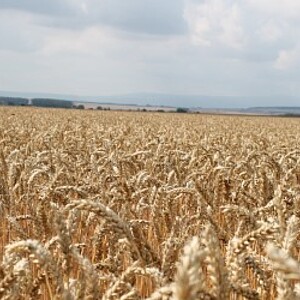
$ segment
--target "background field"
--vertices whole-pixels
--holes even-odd
[[[101,111],[89,111],[0,107],[0,253],[2,261],[0,267],[0,299],[229,299],[300,299],[299,239],[300,195],[300,120],[287,118],[222,116]]]

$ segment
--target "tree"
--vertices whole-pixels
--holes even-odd
[[[73,103],[71,101],[65,100],[55,99],[39,98],[35,98],[33,99],[32,100],[32,104],[33,106],[44,107],[64,108],[71,108],[73,107]]]
[[[178,107],[176,110],[177,113],[186,113],[190,110],[187,108],[186,108]]]

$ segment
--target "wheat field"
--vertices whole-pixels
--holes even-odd
[[[0,112],[0,299],[129,299],[170,300],[223,299],[300,299],[299,229],[300,223],[300,119],[262,117],[220,116],[162,113],[113,112],[1,107]]]

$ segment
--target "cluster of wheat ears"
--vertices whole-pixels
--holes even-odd
[[[300,225],[300,120],[287,118],[187,115],[173,114],[85,111],[2,107],[0,114],[0,299],[150,299],[192,300],[201,299],[300,299],[299,229]]]

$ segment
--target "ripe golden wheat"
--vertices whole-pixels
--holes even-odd
[[[1,107],[0,112],[0,299],[101,299],[105,300],[168,299],[172,300],[223,299],[276,299],[281,300],[300,299],[299,227],[300,223],[300,119],[261,117],[220,116],[122,112],[87,111]]]

